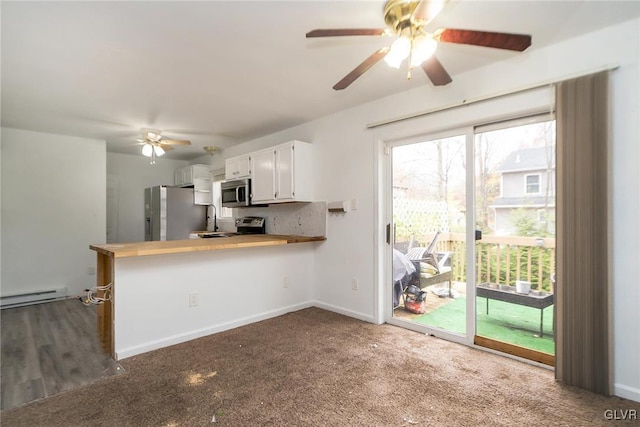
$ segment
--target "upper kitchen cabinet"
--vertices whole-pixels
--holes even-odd
[[[250,161],[250,154],[238,156],[226,159],[225,164],[225,178],[228,180],[245,178],[249,178],[251,174]]]
[[[201,205],[210,205],[213,201],[211,176],[208,165],[191,165],[176,169],[174,173],[174,185],[182,187],[194,187],[194,204]]]
[[[300,141],[291,141],[271,148],[251,153],[252,203],[257,204],[276,203],[300,201],[312,201],[313,180],[312,155],[312,144]]]

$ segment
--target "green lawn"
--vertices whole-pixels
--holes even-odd
[[[476,310],[477,314],[477,335],[498,340],[531,349],[551,354],[555,353],[555,345],[553,337],[553,306],[547,307],[544,311],[543,331],[544,337],[539,337],[540,331],[540,310],[515,304],[494,300],[489,300],[489,315],[486,314],[486,298],[477,298]],[[450,331],[460,333],[465,333],[465,309],[466,299],[461,297],[427,314],[414,318],[415,322],[437,327]]]

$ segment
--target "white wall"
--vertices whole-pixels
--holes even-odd
[[[1,275],[2,269],[2,227],[0,226],[0,295],[2,295],[2,273]],[[2,178],[1,167],[0,170],[0,225],[2,224]],[[2,163],[2,138],[0,134],[0,167]]]
[[[597,71],[607,66],[620,65],[619,69],[611,73],[613,145],[613,192],[612,203],[613,215],[614,345],[615,391],[617,395],[640,401],[640,335],[636,332],[640,321],[640,290],[638,286],[640,249],[639,204],[639,110],[639,35],[640,20],[636,19],[546,48],[519,55],[512,60],[453,77],[455,82],[445,87],[435,88],[429,85],[323,118],[225,150],[220,157],[212,160],[212,164],[219,168],[223,159],[293,139],[305,140],[314,144],[317,176],[316,198],[327,201],[357,199],[359,209],[344,216],[328,217],[327,242],[316,250],[314,297],[320,306],[370,321],[381,321],[381,315],[376,297],[380,287],[376,282],[377,240],[382,230],[377,228],[378,164],[380,156],[378,140],[396,137],[407,137],[452,126],[454,121],[445,126],[438,117],[430,116],[372,130],[366,130],[367,124],[439,107],[460,103],[464,100],[515,91],[522,88]],[[366,81],[362,81],[347,90],[365,90]],[[360,289],[354,292],[351,288],[351,278],[358,279]],[[464,108],[447,115],[464,115]]]
[[[27,131],[2,127],[1,186],[2,202],[1,206],[2,286],[0,294],[4,295],[66,287],[69,295],[77,296],[83,289],[95,284],[95,276],[88,273],[96,264],[95,253],[89,250],[89,244],[105,242],[105,198],[106,154],[104,141]]]
[[[115,305],[115,351],[119,359],[273,317],[311,306],[313,281],[314,248],[324,242],[263,247],[125,258],[116,259],[117,301]],[[189,306],[190,293],[197,293],[198,304],[194,307]],[[285,288],[283,284],[285,276],[289,285]]]
[[[109,209],[108,222],[115,226],[116,232],[112,240],[119,243],[144,241],[144,189],[150,187],[158,185],[174,185],[174,169],[190,164],[185,161],[158,158],[155,165],[151,165],[148,158],[141,155],[131,155],[112,153],[107,153],[107,173],[110,189],[115,190],[116,201],[116,210]]]

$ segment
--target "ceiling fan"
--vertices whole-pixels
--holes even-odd
[[[430,32],[426,31],[427,26],[443,8],[447,0],[388,0],[383,7],[384,18],[387,28],[383,29],[370,28],[330,29],[317,29],[307,33],[306,38],[344,36],[398,36],[391,46],[384,47],[375,52],[333,86],[334,90],[341,90],[347,87],[374,65],[382,59],[394,68],[398,68],[407,57],[409,70],[407,77],[411,78],[412,67],[420,66],[434,85],[439,86],[448,84],[453,80],[434,54],[439,42],[471,45],[518,51],[523,51],[531,45],[531,35],[443,28]]]
[[[137,139],[138,145],[142,145],[142,154],[147,157],[151,158],[151,164],[155,164],[156,158],[165,154],[165,152],[173,149],[172,145],[191,145],[191,142],[187,140],[180,140],[164,139],[161,135],[161,131],[159,130],[142,128],[141,131],[142,137]]]

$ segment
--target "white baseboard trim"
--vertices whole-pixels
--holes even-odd
[[[375,319],[373,316],[362,313],[349,310],[336,306],[328,304],[318,301],[313,301],[313,306],[330,311],[340,314],[358,319],[367,322],[372,323],[376,323]]]
[[[620,397],[638,402],[640,402],[640,389],[621,384],[615,382],[614,387],[614,395]]]
[[[313,300],[261,313],[256,315],[246,317],[181,334],[172,336],[159,340],[157,340],[119,350],[116,349],[116,360],[120,360],[140,354],[199,338],[220,332],[233,329],[242,326],[276,317],[289,313],[314,306]]]

